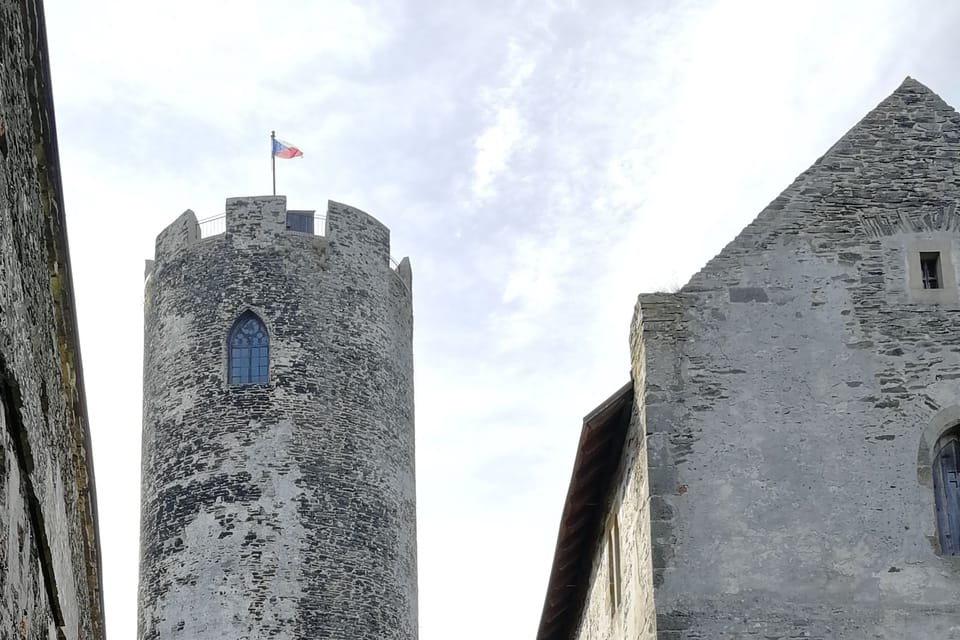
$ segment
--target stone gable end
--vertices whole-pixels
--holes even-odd
[[[647,437],[654,596],[658,638],[954,638],[960,625],[960,559],[944,554],[939,544],[930,463],[935,441],[960,421],[960,342],[957,268],[960,262],[957,204],[960,199],[960,115],[919,82],[909,78],[779,196],[677,294],[640,295],[632,336],[636,400]]]

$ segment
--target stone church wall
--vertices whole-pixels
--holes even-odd
[[[634,331],[634,365],[645,367],[646,427],[649,449],[651,529],[659,639],[781,638],[861,639],[960,638],[960,559],[939,554],[929,465],[932,446],[943,429],[960,422],[960,304],[955,283],[960,262],[960,163],[960,116],[919,83],[909,79],[803,175],[676,295],[641,296]],[[919,251],[941,251],[946,285],[941,291],[920,288],[917,256]]]
[[[41,3],[33,0],[0,0],[0,263],[0,542],[0,638],[22,640],[98,640],[104,637],[101,577],[91,456],[60,183],[48,62]]]

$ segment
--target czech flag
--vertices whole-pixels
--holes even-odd
[[[302,151],[290,143],[273,138],[272,143],[272,152],[273,156],[285,159],[289,159],[303,156]]]

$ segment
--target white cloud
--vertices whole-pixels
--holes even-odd
[[[485,198],[492,195],[492,183],[507,167],[515,146],[523,136],[524,128],[519,112],[513,107],[502,107],[497,110],[494,122],[479,135],[475,144],[477,150],[474,165],[473,193],[479,198]]]
[[[482,88],[478,94],[487,105],[487,110],[492,113],[492,122],[477,138],[475,143],[476,155],[474,162],[472,191],[475,197],[482,201],[490,197],[496,190],[494,183],[500,174],[508,169],[510,159],[519,143],[531,144],[525,119],[516,105],[517,95],[523,91],[525,84],[536,68],[537,51],[521,46],[516,39],[509,42],[507,59],[499,75],[501,82],[495,85]]]

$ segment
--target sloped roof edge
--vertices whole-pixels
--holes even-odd
[[[570,640],[579,624],[593,567],[594,549],[601,534],[611,483],[619,463],[633,408],[633,385],[632,380],[603,402],[583,419],[582,429],[567,495],[564,504],[548,586],[536,640]]]

